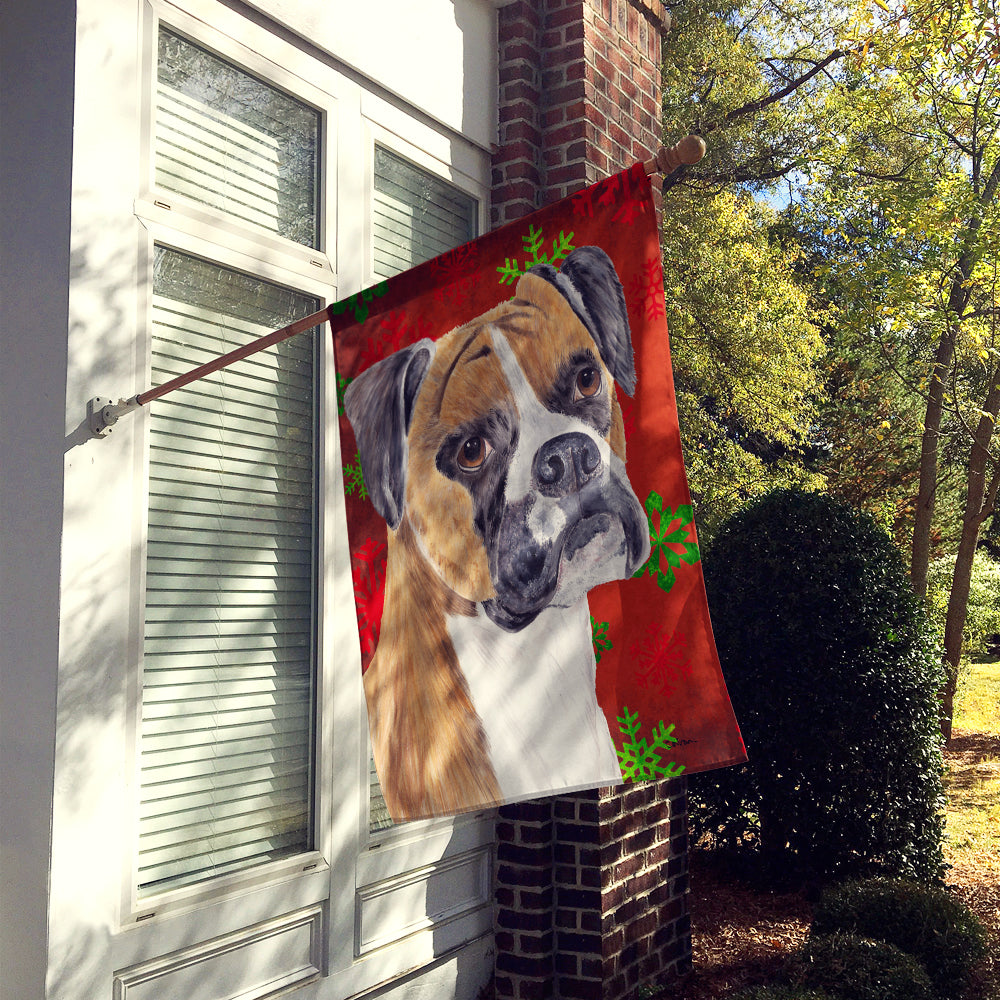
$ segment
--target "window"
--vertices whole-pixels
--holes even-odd
[[[380,279],[392,276],[477,237],[477,206],[475,200],[456,187],[413,165],[380,145],[375,145],[374,165],[373,242],[375,275]]]
[[[312,729],[314,695],[315,411],[313,334],[303,334],[174,392],[158,403],[150,413],[150,456],[141,749],[141,794],[138,867],[140,896],[311,849]],[[154,261],[152,379],[157,385],[318,308],[315,299],[159,246]]]
[[[319,113],[244,71],[199,48],[163,26],[159,29],[155,122],[155,182],[157,187],[219,210],[234,218],[309,247],[318,247]]]
[[[353,995],[474,941],[479,949],[489,928],[492,816],[486,813],[393,829],[368,766],[367,731],[343,499],[333,346],[326,326],[288,340],[155,400],[135,417],[142,486],[132,565],[136,569],[131,640],[139,670],[130,680],[133,782],[124,800],[132,823],[115,961],[123,982],[181,983],[202,960],[265,979],[322,977],[324,998]],[[475,237],[488,178],[488,156],[379,97],[329,63],[223,4],[156,0],[149,7],[145,182],[136,200],[145,264],[139,387],[155,386],[347,295]],[[205,942],[233,940],[217,955]]]
[[[149,413],[149,471],[136,888],[140,899],[313,849],[314,845],[313,756],[316,689],[316,598],[318,365],[316,336],[310,331],[168,394]],[[214,212],[219,221],[315,247],[319,232],[320,114],[311,107],[160,26],[153,156],[157,191],[175,193]],[[200,228],[205,258],[157,244],[153,256],[151,382],[155,386],[319,308],[318,298],[206,259],[227,234],[222,227]]]
[[[416,243],[430,240],[429,202],[447,190],[457,195],[455,236],[423,248],[409,246],[394,270],[473,235],[467,213],[483,215],[489,184],[489,102],[468,100],[468,66],[476,67],[474,95],[491,90],[494,13],[477,0],[460,0],[437,18],[454,43],[439,55],[423,104],[389,86],[408,37],[400,24],[379,24],[377,10],[346,21],[321,2],[220,3],[216,0],[97,0],[83,8],[74,53],[58,52],[61,73],[76,71],[66,365],[67,426],[63,531],[50,555],[61,558],[55,782],[52,798],[47,980],[59,995],[226,997],[282,995],[300,985],[316,1000],[338,1000],[417,982],[431,996],[485,973],[490,961],[492,816],[487,813],[370,833],[367,735],[341,473],[336,371],[329,328],[319,328],[133,411],[102,442],[90,439],[84,413],[92,397],[127,398],[257,335],[375,283],[374,198],[387,193],[391,168],[430,187],[391,199]]]

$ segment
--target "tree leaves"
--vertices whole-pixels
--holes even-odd
[[[800,450],[806,445],[822,384],[824,347],[802,279],[796,274],[797,248],[778,244],[777,213],[748,196],[729,193],[707,195],[694,189],[678,188],[671,193],[663,228],[665,289],[680,422],[689,482],[697,505],[701,530],[708,532],[744,498],[762,493],[770,486],[803,481]]]

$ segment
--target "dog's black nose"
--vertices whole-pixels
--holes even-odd
[[[579,431],[556,436],[541,446],[536,453],[533,464],[533,474],[539,490],[544,496],[557,498],[567,496],[580,490],[584,484],[600,475],[602,462],[597,443],[590,437]]]

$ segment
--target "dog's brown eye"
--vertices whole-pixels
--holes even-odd
[[[479,469],[492,449],[487,439],[479,436],[474,436],[465,440],[459,450],[458,463],[461,468],[466,471],[475,471]]]
[[[591,397],[597,395],[601,387],[601,376],[599,371],[596,367],[588,366],[580,371],[577,376],[575,388],[574,399],[578,400],[582,398]]]

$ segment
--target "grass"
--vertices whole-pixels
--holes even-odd
[[[1000,661],[974,663],[970,668],[962,672],[956,699],[955,726],[963,730],[990,734],[1000,736]]]
[[[972,861],[991,864],[1000,877],[1000,662],[974,664],[963,675],[956,700],[953,736],[948,748],[949,768],[947,779],[947,832],[946,853],[951,864],[957,866]]]
[[[945,753],[948,769],[946,780],[947,801],[945,857],[951,867],[946,877],[947,884],[982,920],[991,936],[992,954],[984,964],[976,996],[989,1000],[1000,1000],[1000,861],[1000,662],[975,663],[961,675],[956,701],[953,732]]]

